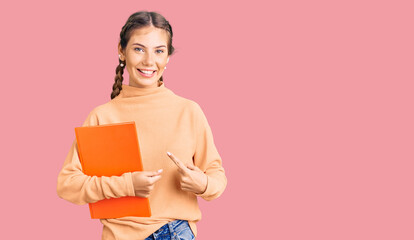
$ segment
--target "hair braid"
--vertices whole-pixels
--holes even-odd
[[[113,90],[111,94],[111,99],[112,99],[119,95],[119,94],[122,89],[123,74],[125,65],[125,62],[123,62],[120,60],[119,59],[120,64],[116,67],[115,83],[113,84],[112,88]],[[123,63],[123,67],[121,67],[121,63]]]

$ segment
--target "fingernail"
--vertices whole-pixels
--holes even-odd
[[[163,172],[163,169],[159,169],[158,172],[159,173]]]
[[[171,153],[167,151],[167,155],[169,156],[173,155]]]

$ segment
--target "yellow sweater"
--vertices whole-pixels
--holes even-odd
[[[170,221],[177,219],[188,220],[191,228],[196,236],[197,232],[195,223],[201,219],[201,214],[197,200],[197,195],[206,200],[212,200],[220,196],[227,185],[227,181],[220,156],[215,146],[212,133],[207,120],[201,108],[196,102],[176,95],[162,83],[159,87],[146,89],[138,88],[123,84],[119,95],[106,103],[95,107],[88,115],[82,126],[89,126],[130,121],[135,121],[144,169],[146,171],[155,171],[159,169],[163,169],[162,177],[156,184],[149,198],[152,214],[151,218],[137,217],[126,217],[111,219],[100,219],[103,225],[102,236],[103,240],[115,239],[122,240],[144,239],[163,225]],[[58,196],[70,202],[80,205],[95,202],[107,198],[114,198],[126,196],[135,196],[131,173],[127,172],[120,176],[104,177],[88,176],[83,173],[79,159],[77,146],[75,138],[57,179],[57,192]],[[184,162],[192,162],[208,175],[207,190],[202,194],[198,195],[181,190],[178,178],[177,167],[166,154],[167,150]]]

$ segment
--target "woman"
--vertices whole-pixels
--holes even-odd
[[[130,196],[149,197],[152,217],[126,217],[111,219],[100,219],[103,225],[102,239],[194,239],[196,233],[196,222],[201,219],[201,214],[197,201],[197,195],[208,201],[219,197],[225,189],[227,181],[220,156],[214,144],[212,132],[200,106],[194,101],[178,96],[165,86],[162,75],[170,56],[174,51],[172,44],[173,33],[169,22],[158,13],[142,11],[131,15],[121,30],[118,48],[119,60],[110,101],[94,108],[88,115],[82,126],[89,126],[132,121],[136,123],[144,171],[140,172],[127,172],[120,176],[101,177],[83,175],[75,139],[58,176],[57,191],[59,197],[76,204],[92,203],[107,198]],[[124,68],[129,72],[129,85],[122,84]]]

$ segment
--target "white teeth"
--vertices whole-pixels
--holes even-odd
[[[151,71],[139,70],[145,74],[151,75],[154,71]]]

